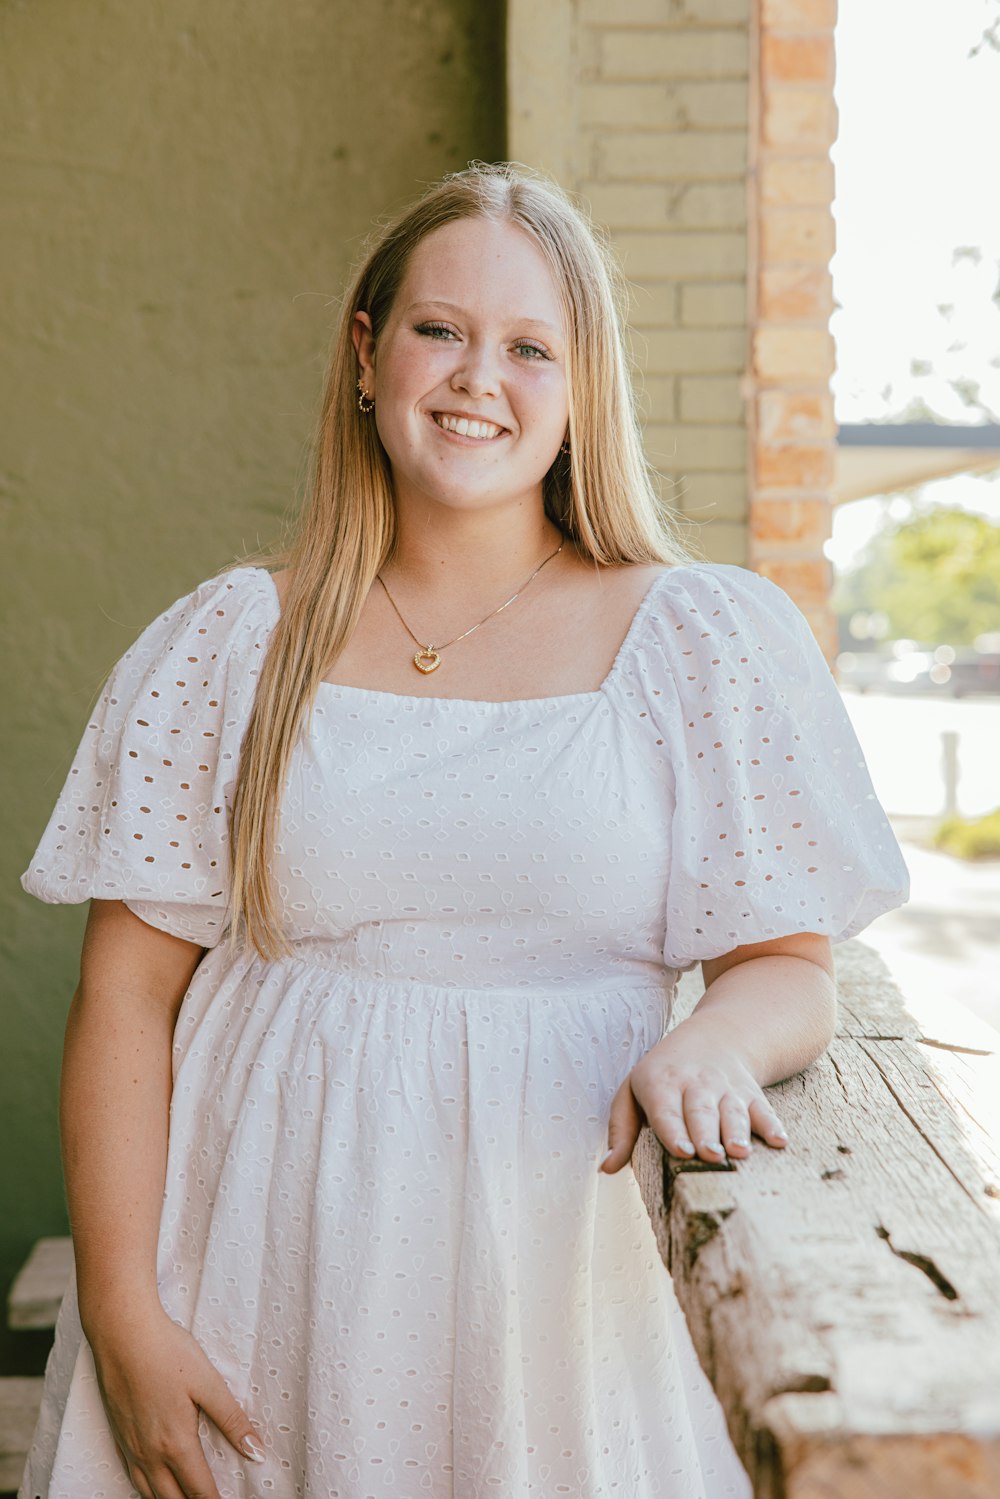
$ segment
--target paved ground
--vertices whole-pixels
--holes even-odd
[[[907,837],[917,830],[911,822],[893,820],[911,876],[911,896],[909,904],[878,919],[860,937],[880,952],[903,992],[918,1002],[923,997],[962,1004],[1000,1032],[1000,860],[966,862],[922,847]]]
[[[903,992],[917,1002],[923,997],[961,1004],[1000,1031],[1000,860],[964,862],[927,848],[927,840],[944,807],[941,734],[947,729],[959,734],[958,808],[966,817],[1000,807],[1000,699],[985,696],[963,699],[844,692],[844,701],[864,750],[876,790],[893,823],[911,873],[911,898],[908,905],[879,919],[860,936],[881,952]]]

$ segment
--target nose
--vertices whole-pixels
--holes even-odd
[[[461,348],[461,356],[451,378],[451,387],[455,390],[463,390],[472,397],[497,396],[500,392],[500,375],[495,354],[485,342],[471,340]]]

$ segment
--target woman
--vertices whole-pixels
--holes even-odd
[[[833,1033],[831,946],[905,898],[906,873],[824,662],[801,615],[776,587],[738,568],[689,562],[655,499],[641,452],[623,353],[618,274],[590,228],[558,190],[507,164],[448,177],[379,236],[347,298],[326,392],[310,510],[283,572],[242,565],[206,582],[152,623],[115,669],[24,884],[46,901],[93,900],[67,1036],[61,1117],[80,1299],[64,1305],[24,1493],[51,1496],[462,1496],[719,1496],[749,1492],[713,1396],[694,1358],[628,1162],[643,1119],[674,1155],[746,1159],[752,1130],[772,1149],[787,1139],[763,1089],[819,1056]],[[701,962],[706,989],[692,1016],[668,1030],[675,974]]]

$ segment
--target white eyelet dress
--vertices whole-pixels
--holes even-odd
[[[631,1169],[598,1176],[612,1097],[635,1063],[666,1032],[676,973],[742,944],[804,931],[843,940],[907,897],[907,873],[827,667],[801,614],[775,585],[735,566],[696,563],[665,570],[654,580],[599,691],[505,703],[405,696],[323,683],[287,780],[273,870],[295,956],[273,964],[228,946],[227,813],[257,674],[279,606],[267,572],[243,567],[206,582],[151,624],[113,670],[22,885],[46,902],[122,899],[143,921],[207,948],[179,1013],[158,1275],[164,1308],[194,1335],[265,1435],[266,1464],[244,1463],[204,1420],[201,1435],[223,1499],[746,1499],[750,1483],[731,1446],[716,1398],[695,1357]],[[62,1309],[22,1495],[27,1499],[127,1499],[133,1492],[116,1457],[72,1294]]]

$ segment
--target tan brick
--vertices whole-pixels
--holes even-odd
[[[834,171],[832,161],[825,156],[781,157],[767,156],[761,164],[759,178],[762,203],[779,206],[825,206],[832,201],[834,193]]]
[[[605,179],[649,179],[662,182],[692,179],[700,182],[728,178],[742,181],[747,161],[747,132],[691,132],[684,133],[631,132],[609,135],[598,143],[598,175]]]
[[[690,327],[724,327],[739,328],[745,324],[747,312],[746,304],[747,299],[745,282],[701,284],[686,285],[681,288],[680,319],[683,326]]]
[[[837,0],[762,0],[762,24],[766,29],[800,31],[832,29],[836,20]]]
[[[744,228],[747,220],[747,192],[744,184],[723,182],[707,184],[689,183],[667,189],[667,218],[671,225],[693,229]]]
[[[659,282],[645,283],[634,281],[630,283],[631,300],[630,323],[635,328],[667,327],[676,325],[679,288],[673,282]]]
[[[835,139],[837,131],[837,113],[831,94],[825,90],[789,88],[765,90],[763,113],[762,139],[765,146],[776,149],[789,149],[799,153],[810,148],[820,150],[828,148]]]
[[[756,549],[752,549],[754,569],[785,590],[800,608],[822,608],[828,599],[831,581],[831,566],[824,558],[802,559],[782,557],[764,557],[757,559]],[[753,533],[753,521],[751,516],[751,538]]]
[[[743,425],[714,425],[690,424],[664,425],[652,423],[646,426],[644,436],[647,453],[656,466],[671,472],[722,471],[745,472],[747,457],[747,435]]]
[[[668,189],[660,184],[613,183],[584,183],[580,191],[588,201],[593,218],[615,230],[666,227],[668,223]]]
[[[760,392],[757,403],[757,426],[758,440],[764,443],[807,442],[833,437],[836,432],[832,397],[826,388],[813,391],[797,391],[771,390]]]
[[[745,82],[721,80],[706,82],[609,83],[593,82],[580,86],[581,123],[607,128],[714,129],[745,128],[748,117],[748,87]]]
[[[832,84],[834,59],[832,34],[804,36],[788,36],[765,32],[762,39],[761,63],[764,85],[792,83]]]
[[[755,458],[755,473],[758,490],[798,489],[813,490],[828,488],[834,481],[835,449],[832,442],[818,445],[797,445],[774,447],[758,443]]]
[[[744,268],[746,261],[746,239],[744,234],[727,232],[693,233],[623,233],[615,235],[615,244],[627,276],[640,280],[668,279],[681,280],[693,277],[730,279]]]
[[[700,546],[709,561],[742,566],[746,564],[749,542],[747,526],[720,521],[712,521],[701,529],[699,537]]]
[[[709,376],[705,377],[686,377],[680,380],[678,411],[681,422],[710,423],[741,423],[744,418],[744,401],[741,388],[741,378],[736,376]]]
[[[761,320],[828,322],[833,310],[832,278],[826,267],[774,267],[762,269],[759,277],[758,294],[758,313]]]
[[[773,543],[806,547],[819,553],[832,532],[832,504],[827,500],[817,498],[803,499],[767,499],[755,498],[752,507],[751,528],[755,548],[767,546]]]
[[[683,491],[677,497],[677,503],[685,513],[702,520],[746,521],[748,502],[746,474],[742,471],[699,471],[684,481]]]
[[[646,334],[647,350],[644,365],[651,373],[742,373],[747,359],[747,339],[744,329],[709,329],[701,331],[652,331]]]
[[[620,0],[580,0],[579,19],[586,24],[620,26],[627,24],[638,26],[684,26],[696,23],[744,26],[749,24],[751,0],[628,0],[626,5]]]
[[[716,30],[667,32],[608,30],[599,34],[599,71],[602,78],[643,79],[744,78],[749,73],[749,43],[747,34],[741,30]]]
[[[641,420],[645,423],[654,423],[661,424],[674,422],[676,418],[677,402],[676,394],[677,382],[676,378],[671,376],[646,376],[638,382],[637,403]]]
[[[766,208],[761,215],[761,253],[764,263],[769,266],[801,264],[828,266],[835,249],[834,221],[829,209],[817,207],[797,208]]]
[[[834,347],[832,338],[827,329],[776,327],[760,326],[755,333],[753,343],[754,370],[762,380],[777,380],[800,379],[813,381],[830,376],[834,368]]]

